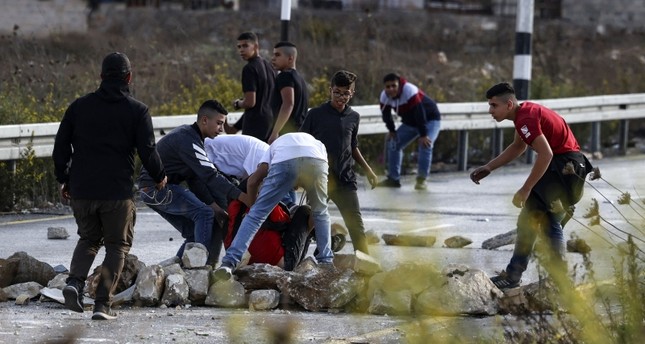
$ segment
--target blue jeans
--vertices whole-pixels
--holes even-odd
[[[212,208],[201,201],[190,191],[179,185],[173,184],[167,184],[165,188],[158,191],[153,187],[148,187],[140,190],[141,200],[158,213],[180,232],[182,236],[185,240],[180,247],[176,255],[181,258],[182,257],[186,242],[195,242],[203,244],[208,249],[210,249],[212,236],[214,217],[214,212]],[[219,257],[212,257],[208,260],[216,259]]]
[[[330,263],[333,259],[333,253],[331,249],[331,238],[330,221],[327,203],[328,166],[327,161],[305,157],[292,159],[271,165],[267,176],[263,182],[256,203],[250,208],[249,213],[245,216],[231,245],[226,251],[226,255],[222,259],[222,264],[237,266],[248,248],[253,238],[272,210],[284,196],[296,186],[304,187],[311,209],[314,222],[317,247],[319,252],[316,258],[319,263]]]
[[[401,174],[401,168],[403,156],[403,149],[420,136],[417,128],[406,124],[401,124],[396,132],[396,141],[392,140],[387,142],[387,154],[388,178],[395,180],[400,180]],[[432,159],[433,146],[438,136],[440,129],[440,120],[433,120],[426,122],[427,135],[432,144],[428,147],[418,146],[418,167],[417,178],[425,180],[429,176]]]

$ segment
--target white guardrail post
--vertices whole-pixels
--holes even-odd
[[[598,151],[600,147],[600,121],[620,120],[620,148],[625,151],[628,140],[627,136],[630,119],[645,118],[645,94],[636,94],[610,95],[571,98],[532,100],[555,110],[565,118],[568,123],[592,123],[591,151]],[[513,123],[506,121],[496,123],[488,113],[488,104],[484,102],[473,102],[469,103],[438,103],[442,116],[442,130],[446,131],[455,130],[459,132],[457,145],[458,159],[458,171],[467,170],[468,144],[468,133],[473,130],[511,128]],[[14,161],[20,159],[20,155],[30,143],[37,157],[48,157],[52,154],[54,139],[60,123],[48,123],[26,124],[0,126],[0,161]],[[381,113],[378,105],[354,106],[353,108],[361,114],[359,135],[378,134],[386,134],[386,128],[381,118]],[[152,117],[157,139],[170,130],[180,125],[194,123],[196,114],[174,116]],[[231,122],[236,121],[242,113],[231,113],[227,116]]]

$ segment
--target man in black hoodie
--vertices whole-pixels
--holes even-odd
[[[97,287],[93,316],[93,320],[111,320],[117,317],[111,310],[111,297],[124,265],[124,260],[132,245],[136,210],[133,198],[134,154],[136,150],[143,164],[150,173],[158,190],[164,188],[167,179],[164,168],[156,149],[152,122],[147,106],[131,96],[129,86],[132,77],[130,62],[125,54],[116,52],[108,55],[103,59],[101,75],[102,81],[99,89],[75,100],[66,111],[56,136],[53,153],[56,178],[61,185],[61,197],[71,201],[71,206],[78,226],[79,239],[73,254],[67,285],[63,290],[66,308],[78,312],[84,312],[83,291],[87,275],[101,246],[105,245],[106,253],[101,269],[101,278]]]

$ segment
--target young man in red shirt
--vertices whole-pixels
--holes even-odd
[[[537,154],[536,160],[530,173],[523,185],[515,194],[512,201],[513,205],[521,209],[517,223],[517,237],[513,255],[505,271],[491,279],[498,288],[503,289],[519,286],[522,273],[526,270],[529,257],[538,234],[543,235],[548,242],[550,260],[556,264],[550,265],[559,268],[562,272],[566,272],[566,264],[563,259],[564,253],[564,240],[562,227],[573,213],[575,205],[582,196],[585,176],[592,170],[592,166],[581,152],[577,141],[568,125],[559,114],[541,105],[530,102],[519,103],[512,86],[507,83],[500,83],[490,88],[486,94],[489,105],[489,112],[496,121],[510,120],[514,122],[515,134],[513,142],[498,156],[470,173],[471,180],[477,184],[494,170],[508,163],[521,155],[530,146]]]

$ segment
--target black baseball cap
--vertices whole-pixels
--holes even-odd
[[[129,60],[127,56],[123,53],[118,52],[114,52],[109,54],[103,59],[102,65],[101,78],[116,78],[118,79],[123,78],[131,71],[131,65]]]

